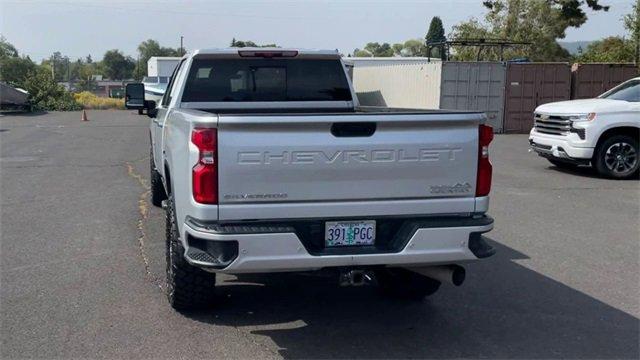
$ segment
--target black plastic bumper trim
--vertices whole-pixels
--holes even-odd
[[[483,233],[475,232],[470,234],[468,244],[470,250],[476,257],[480,259],[487,258],[494,255],[496,253],[496,249],[492,246],[488,244],[485,237],[481,235]]]

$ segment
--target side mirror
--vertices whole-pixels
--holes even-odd
[[[143,103],[145,103],[145,108],[147,109],[147,113],[148,117],[153,118],[155,118],[157,115],[158,110],[156,107],[156,102],[152,100],[147,100]]]
[[[145,95],[144,84],[140,83],[130,83],[126,85],[125,92],[125,107],[128,109],[136,109],[141,110],[145,108]]]

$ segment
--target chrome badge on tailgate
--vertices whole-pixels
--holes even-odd
[[[472,186],[466,182],[464,183],[457,183],[454,185],[440,185],[430,186],[430,192],[433,194],[462,194],[470,192]]]

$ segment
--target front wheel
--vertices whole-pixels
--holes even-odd
[[[638,154],[640,152],[637,139],[627,135],[614,135],[604,140],[596,149],[593,161],[596,170],[602,175],[615,179],[622,179],[637,178],[640,165]]]
[[[377,282],[382,293],[391,297],[408,300],[421,300],[427,296],[434,294],[439,288],[441,284],[439,281],[430,278],[409,270],[401,268],[381,268],[374,271]]]

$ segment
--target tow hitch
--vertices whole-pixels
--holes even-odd
[[[369,271],[360,269],[347,269],[340,272],[339,278],[339,282],[340,286],[362,286],[372,281],[372,277]]]

